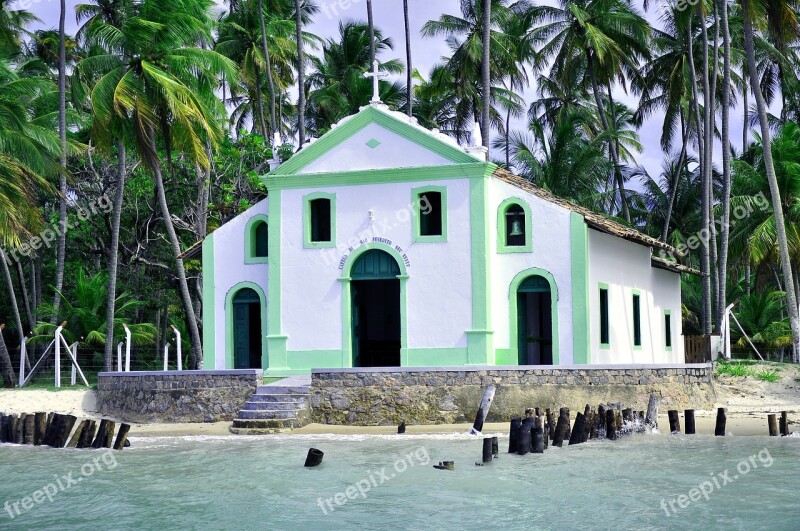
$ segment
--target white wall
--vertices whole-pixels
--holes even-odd
[[[267,297],[267,305],[269,304],[268,287],[268,267],[267,263],[245,264],[245,229],[248,222],[253,216],[260,214],[268,215],[268,200],[263,200],[235,218],[224,224],[213,233],[214,243],[214,296],[215,304],[213,309],[205,308],[204,311],[213,311],[215,316],[215,368],[220,369],[225,368],[226,346],[226,310],[225,305],[227,293],[237,284],[246,281],[252,282],[260,286]]]
[[[621,363],[684,363],[681,313],[680,274],[654,268],[650,264],[651,251],[647,247],[589,229],[589,280],[590,364]],[[600,349],[599,283],[608,283],[609,295],[609,319],[610,349]],[[636,351],[633,346],[632,290],[640,290],[642,347]],[[672,350],[666,351],[664,333],[664,310],[671,310]]]
[[[573,363],[572,304],[570,213],[567,209],[548,202],[505,182],[494,179],[490,180],[488,213],[490,222],[490,241],[492,292],[492,326],[494,330],[494,345],[496,349],[508,349],[518,338],[510,338],[510,317],[516,320],[516,316],[509,316],[510,283],[518,273],[532,267],[543,269],[553,274],[558,290],[558,317],[559,337],[553,339],[559,341],[559,364],[569,364]],[[498,254],[497,210],[502,202],[509,197],[517,197],[525,200],[531,208],[532,226],[532,253]]]
[[[471,329],[471,308],[469,179],[449,179],[410,183],[392,183],[361,186],[337,186],[309,189],[290,189],[281,191],[282,224],[281,261],[282,332],[288,336],[287,350],[342,350],[342,290],[340,260],[360,245],[360,239],[386,238],[402,248],[410,260],[407,301],[409,348],[443,348],[466,347],[465,329]],[[412,188],[430,185],[447,187],[447,243],[412,243],[413,222],[411,216]],[[336,194],[336,248],[318,249],[305,249],[303,242],[303,196],[313,192],[325,192]],[[373,210],[376,222],[370,223],[368,210]]]

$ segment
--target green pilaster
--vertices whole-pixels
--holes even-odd
[[[590,360],[589,329],[589,313],[588,272],[589,263],[588,256],[588,229],[583,216],[574,212],[570,213],[572,288],[573,340],[573,364],[588,364]]]
[[[202,291],[203,301],[203,368],[207,370],[215,369],[215,333],[216,329],[215,322],[215,316],[217,309],[215,302],[215,273],[214,250],[214,236],[212,232],[204,240],[202,246],[202,257],[203,287]]]
[[[470,178],[471,263],[472,291],[472,329],[466,331],[467,338],[468,364],[487,365],[495,365],[495,359],[491,313],[491,297],[490,280],[491,276],[490,225],[488,206],[489,179],[496,166],[487,164],[482,175]]]
[[[262,360],[262,367],[266,370],[288,370],[287,347],[287,336],[282,334],[281,311],[281,248],[282,230],[281,219],[282,215],[281,206],[281,190],[270,190],[268,197],[270,226],[269,231],[269,263],[267,303],[268,316],[267,329],[267,360]]]

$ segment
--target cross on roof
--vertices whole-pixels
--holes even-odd
[[[363,77],[367,78],[371,76],[373,84],[373,95],[370,101],[371,104],[380,104],[381,102],[379,92],[379,79],[388,77],[388,73],[379,72],[379,64],[376,59],[373,63],[373,72],[364,72]]]

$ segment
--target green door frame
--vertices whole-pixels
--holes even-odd
[[[261,339],[262,353],[262,369],[267,370],[269,366],[269,359],[267,349],[266,335],[267,325],[267,311],[266,296],[262,288],[253,282],[245,281],[236,284],[229,290],[226,296],[225,305],[226,322],[225,331],[225,342],[226,347],[225,358],[225,367],[229,369],[234,369],[234,323],[233,300],[237,293],[244,288],[249,288],[255,291],[259,296],[261,307],[261,315],[262,335]]]
[[[559,365],[559,349],[560,345],[558,321],[558,306],[559,294],[557,285],[553,276],[549,271],[534,267],[522,271],[517,274],[510,283],[509,292],[509,322],[510,326],[509,347],[511,351],[510,359],[515,360],[519,360],[519,337],[518,332],[519,328],[518,319],[518,291],[520,287],[526,279],[532,276],[540,276],[544,278],[548,281],[550,287],[551,301],[551,310],[552,332],[553,340],[552,351],[553,365]]]
[[[407,282],[410,277],[403,258],[397,250],[390,246],[375,241],[364,245],[356,249],[348,256],[342,269],[342,275],[339,279],[342,285],[342,368],[349,368],[353,366],[352,334],[352,314],[351,285],[352,279],[350,275],[353,267],[359,257],[368,251],[375,249],[383,251],[392,256],[397,263],[401,274],[396,276],[400,281],[400,325],[401,345],[400,354],[401,366],[408,366],[408,339],[407,316]]]

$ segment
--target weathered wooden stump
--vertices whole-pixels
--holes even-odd
[[[22,412],[16,422],[14,433],[13,442],[16,444],[23,444],[24,438],[24,426],[27,415]]]
[[[726,408],[718,408],[716,420],[715,431],[715,436],[725,436],[726,432]]]
[[[525,455],[529,453],[531,449],[531,441],[533,425],[534,422],[532,417],[528,417],[522,421],[522,424],[518,432],[517,443],[517,455]]]
[[[553,446],[562,447],[564,439],[568,440],[567,435],[569,428],[569,420],[568,413],[565,408],[561,408],[561,412],[556,426],[555,433],[553,440]]]
[[[318,466],[322,462],[324,454],[323,452],[315,448],[310,448],[308,452],[304,467],[314,467]]]
[[[559,416],[565,416],[567,420],[566,426],[566,430],[564,436],[564,441],[569,441],[571,434],[571,426],[570,422],[571,414],[569,408],[563,407],[559,410]]]
[[[583,438],[586,430],[586,416],[582,413],[578,412],[576,415],[576,418],[569,441],[569,445],[579,444],[583,442]]]
[[[533,436],[532,443],[532,453],[543,453],[545,447],[544,434],[544,430],[542,425],[542,421],[541,417],[537,416],[534,420]]]
[[[115,429],[115,422],[106,419],[102,419],[99,426],[96,437],[92,444],[92,448],[98,449],[99,448],[112,448],[113,437]]]
[[[471,430],[475,433],[479,433],[482,432],[484,423],[489,411],[491,405],[493,401],[496,390],[496,385],[488,385],[484,391],[484,393],[476,415],[475,421]]]
[[[659,398],[655,393],[651,393],[649,399],[645,422],[646,426],[652,429],[657,429],[658,425],[658,416]]]
[[[509,446],[508,453],[516,453],[518,448],[518,442],[519,432],[521,427],[522,421],[520,417],[515,417],[510,420],[509,442]]]
[[[77,448],[78,444],[82,437],[85,430],[88,425],[89,421],[87,419],[83,419],[78,425],[68,443],[66,447],[73,448]]]
[[[492,444],[492,454],[496,459],[499,455],[499,439],[497,436],[493,436],[492,438],[491,436]]]
[[[598,404],[598,413],[596,422],[597,424],[597,434],[596,438],[606,438],[606,424],[607,412],[608,410],[604,404]]]
[[[786,410],[781,412],[780,422],[779,427],[780,425],[780,435],[785,436],[789,435],[788,422],[788,415]]]
[[[554,417],[553,413],[550,408],[547,408],[546,411],[547,424],[547,428],[546,437],[550,440],[554,440],[555,436],[555,430],[556,426]]]
[[[592,409],[590,405],[586,404],[584,411],[584,428],[580,440],[581,443],[587,442],[591,431]]]
[[[35,415],[28,414],[25,418],[24,427],[23,439],[23,443],[27,445],[33,445],[34,443],[36,426],[35,419]]]
[[[483,439],[482,458],[482,463],[484,464],[491,463],[493,458],[492,445],[492,437],[486,437]]]
[[[90,419],[87,424],[82,433],[77,445],[78,449],[88,448],[92,447],[93,442],[96,430],[96,421]]]
[[[35,424],[34,441],[34,445],[38,446],[42,444],[46,433],[47,425],[47,413],[43,412],[36,412],[35,415]]]
[[[779,434],[778,427],[777,418],[776,414],[768,414],[768,428],[770,436],[778,436]]]
[[[637,414],[637,430],[636,428],[637,433],[642,433],[646,431],[645,415],[645,411],[638,411]]]
[[[617,438],[616,426],[615,411],[612,409],[608,409],[606,412],[606,424],[605,428],[606,434],[606,438],[612,440],[616,440]]]
[[[669,410],[668,415],[670,427],[670,432],[673,434],[680,434],[681,432],[679,414],[678,410]]]
[[[45,438],[46,440],[45,444],[55,448],[62,448],[66,445],[77,418],[72,415],[55,414],[49,428]]]
[[[398,426],[397,433],[400,434],[404,434],[406,430],[406,425],[405,421],[402,421],[400,425]]]
[[[4,443],[9,442],[8,437],[10,421],[10,415],[0,415],[0,443]]]
[[[695,417],[695,409],[685,409],[685,434],[696,434]]]

